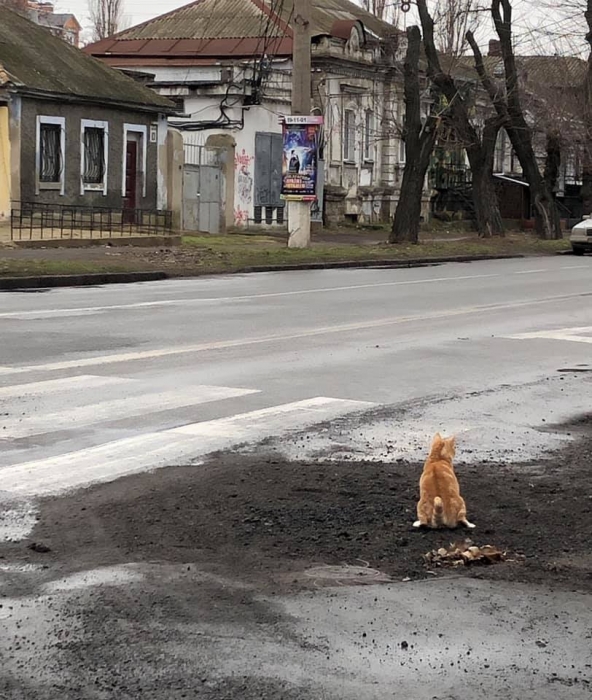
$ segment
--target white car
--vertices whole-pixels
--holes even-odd
[[[569,238],[574,255],[582,255],[586,252],[592,252],[592,216],[584,216],[583,220],[573,227]]]

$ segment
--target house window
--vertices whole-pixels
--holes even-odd
[[[355,162],[355,112],[352,110],[344,110],[343,143],[343,160],[346,161]]]
[[[99,190],[106,196],[107,190],[108,152],[108,123],[88,120],[82,120],[81,125],[81,194],[88,190]]]
[[[85,184],[102,184],[105,173],[105,159],[104,155],[105,147],[105,133],[103,129],[95,127],[90,127],[85,130],[84,138],[85,162],[84,174],[83,179]]]
[[[60,194],[64,194],[65,134],[65,117],[51,117],[37,116],[36,168],[36,190],[37,194],[42,189],[50,189],[59,190]]]
[[[364,160],[368,162],[374,161],[374,113],[368,109],[365,114],[364,146]]]
[[[506,134],[504,130],[500,130],[498,134],[495,148],[494,161],[494,172],[503,174],[505,172],[506,150]]]

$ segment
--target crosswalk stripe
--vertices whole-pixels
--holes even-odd
[[[507,339],[527,340],[538,339],[560,340],[567,341],[585,343],[592,343],[592,326],[575,327],[551,330],[537,331],[501,336]],[[582,333],[591,335],[580,335]]]
[[[260,390],[217,386],[200,385],[183,390],[154,393],[111,400],[23,419],[3,420],[0,440],[16,439],[66,430],[71,430],[104,422],[114,421],[172,409],[191,406],[258,393]]]
[[[132,383],[136,381],[128,378],[92,375],[79,375],[72,377],[13,385],[0,387],[0,398],[9,398],[28,396],[36,396],[71,391],[88,390],[117,385],[123,385]]]
[[[369,402],[317,397],[309,400],[299,401],[219,419],[113,441],[105,444],[50,458],[27,462],[0,469],[0,475],[6,491],[21,496],[39,496],[55,494],[94,483],[112,481],[123,476],[198,459],[210,453],[248,442],[257,442],[267,437],[284,435],[353,412],[366,410],[376,405]]]

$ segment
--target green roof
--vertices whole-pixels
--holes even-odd
[[[14,85],[16,89],[32,92],[49,93],[69,98],[127,105],[151,111],[174,112],[174,106],[170,101],[136,82],[119,71],[109,67],[59,38],[54,36],[45,28],[0,5],[0,86]]]

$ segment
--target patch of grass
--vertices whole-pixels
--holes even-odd
[[[115,263],[81,260],[56,260],[0,258],[0,277],[44,276],[57,275],[84,274],[115,272],[125,272],[145,269],[145,266],[139,266],[129,262],[119,262]]]
[[[431,258],[464,255],[486,255],[509,254],[542,255],[553,254],[569,248],[568,241],[543,241],[527,235],[517,234],[500,239],[488,239],[470,238],[454,241],[441,240],[415,244],[390,245],[385,243],[371,245],[359,244],[314,243],[309,249],[288,249],[284,240],[269,236],[257,236],[233,234],[225,236],[193,236],[183,238],[183,244],[199,254],[199,267],[211,271],[230,271],[250,267],[274,265],[290,265],[312,262],[329,262],[371,260],[405,260],[417,258]]]
[[[3,256],[0,250],[0,276],[27,276],[162,270],[173,276],[188,276],[233,272],[260,266],[288,266],[302,263],[387,260],[392,261],[446,257],[509,254],[538,255],[550,255],[569,248],[569,241],[542,241],[528,234],[512,234],[500,239],[482,239],[471,237],[455,240],[438,239],[422,242],[417,245],[358,242],[324,242],[320,236],[309,249],[287,249],[285,236],[229,234],[221,236],[201,235],[184,237],[181,248],[146,249],[137,247],[120,248],[114,253],[92,249],[60,249],[35,251],[34,256],[28,251],[12,251]]]

